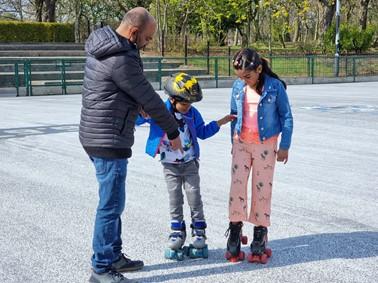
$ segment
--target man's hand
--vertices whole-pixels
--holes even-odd
[[[228,122],[232,121],[237,118],[236,115],[230,114],[225,116],[224,117],[217,121],[217,123],[219,127],[223,125],[228,123]]]
[[[179,150],[183,153],[184,152],[182,146],[180,138],[180,136],[176,137],[175,139],[171,140],[170,141],[171,146],[173,150]]]
[[[288,160],[288,150],[279,149],[277,153],[277,161],[280,162],[284,162],[284,164],[286,164]]]

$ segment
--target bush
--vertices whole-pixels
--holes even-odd
[[[372,47],[374,38],[375,30],[372,26],[368,26],[366,30],[362,31],[360,30],[359,26],[353,25],[340,25],[340,52],[351,52],[360,53],[367,50]],[[332,25],[327,31],[324,36],[324,40],[326,51],[331,52],[335,52],[335,40],[336,30],[335,25]]]
[[[74,42],[74,28],[73,24],[51,23],[29,22],[7,21],[0,21],[0,42]]]

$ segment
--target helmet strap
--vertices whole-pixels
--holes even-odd
[[[176,107],[177,101],[176,99],[172,98],[170,98],[171,102],[171,103],[173,107],[174,112],[178,112]]]

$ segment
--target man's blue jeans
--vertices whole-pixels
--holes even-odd
[[[96,171],[96,175],[99,185],[99,201],[96,214],[93,239],[93,249],[94,253],[92,257],[92,265],[95,272],[102,273],[109,271],[113,262],[117,260],[120,256],[122,248],[121,231],[121,215],[125,206],[125,184],[128,159],[110,159],[91,157]]]

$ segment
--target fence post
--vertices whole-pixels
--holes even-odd
[[[163,28],[162,32],[161,45],[161,56],[164,57],[165,49],[164,50],[165,46],[165,32]]]
[[[163,89],[162,88],[162,58],[159,58],[158,61],[158,79],[157,77],[159,84],[159,90]]]
[[[218,87],[218,58],[215,58],[214,71],[216,86],[217,89]]]
[[[345,76],[348,77],[348,55],[345,55]]]
[[[20,96],[19,95],[19,71],[18,62],[16,62],[15,65],[15,80],[16,94],[17,92],[16,97]]]
[[[269,53],[269,58],[268,56],[269,59],[270,67],[273,71],[273,58],[272,53]]]
[[[311,83],[314,84],[314,56],[311,56]]]
[[[26,94],[27,96],[31,96],[33,95],[32,92],[31,73],[31,64],[30,60],[25,60],[24,63],[24,78],[26,89]]]
[[[188,57],[187,59],[188,55],[188,37],[189,36],[185,35],[185,42],[184,46],[185,60],[185,65],[189,64],[188,63]]]
[[[353,77],[353,82],[357,81],[356,80],[356,59],[354,56],[352,59],[352,63]]]
[[[228,76],[231,76],[231,48],[232,47],[228,46]]]
[[[311,75],[311,56],[307,55],[306,54],[307,60],[307,77],[310,77]]]
[[[27,63],[25,59],[23,65],[24,79],[24,83],[26,92],[26,96],[29,96],[28,79],[27,76],[28,76]]]
[[[62,91],[62,95],[67,94],[65,72],[65,63],[64,59],[61,59],[61,79]]]
[[[207,73],[210,74],[210,43],[211,42],[207,41]]]

